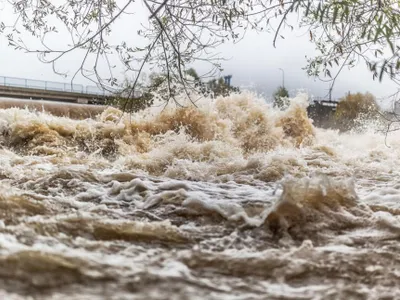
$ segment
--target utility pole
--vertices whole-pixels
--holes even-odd
[[[281,68],[278,69],[282,71],[282,86],[284,89],[284,80],[285,74],[283,69]]]

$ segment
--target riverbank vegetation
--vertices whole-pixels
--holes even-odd
[[[123,110],[128,110],[134,112],[139,111],[151,106],[155,103],[161,103],[170,101],[170,100],[181,93],[194,93],[198,95],[211,98],[215,98],[221,96],[225,97],[231,94],[240,92],[240,89],[225,81],[224,77],[214,78],[207,80],[198,75],[197,71],[193,67],[187,70],[186,75],[193,84],[193,88],[189,91],[181,88],[182,86],[169,82],[167,74],[153,73],[149,76],[146,84],[142,84],[137,87],[135,94],[132,94],[134,82],[127,79],[125,79],[123,87],[120,92],[116,94],[116,97],[108,101],[107,105],[113,106]],[[175,103],[179,103],[176,99]]]
[[[340,99],[336,109],[335,116],[335,121],[342,130],[349,130],[367,121],[375,120],[380,117],[379,107],[374,96],[370,93],[350,93],[350,92]]]

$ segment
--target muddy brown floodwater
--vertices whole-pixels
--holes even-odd
[[[155,108],[130,116],[123,116],[119,110],[109,108],[94,119],[76,120],[16,108],[0,109],[0,299],[346,299],[400,299],[400,217],[400,133],[394,132],[388,138],[391,147],[385,146],[383,135],[375,132],[373,126],[361,133],[340,134],[336,131],[315,129],[306,114],[306,99],[299,94],[285,112],[275,111],[249,93],[200,102],[198,108],[167,108],[161,113]]]

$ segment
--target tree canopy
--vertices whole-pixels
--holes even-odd
[[[285,98],[289,97],[289,95],[288,91],[285,87],[281,86],[274,92],[273,96],[274,100],[274,106],[279,108],[283,108],[285,105]]]
[[[349,130],[355,127],[364,121],[371,120],[380,116],[379,111],[379,107],[374,96],[370,93],[349,93],[345,95],[347,96],[341,98],[337,106],[335,114],[335,118],[337,123],[342,130]]]
[[[222,56],[218,54],[218,46],[228,41],[239,42],[249,30],[270,32],[273,36],[272,46],[276,47],[280,38],[284,38],[284,29],[306,28],[309,33],[309,40],[314,43],[317,50],[317,56],[307,58],[305,66],[306,73],[311,76],[318,76],[333,83],[344,67],[352,67],[361,62],[367,63],[373,77],[381,80],[386,76],[398,83],[400,68],[400,47],[395,44],[400,34],[400,14],[398,1],[388,0],[178,0],[54,0],[9,0],[6,4],[12,7],[16,18],[8,22],[4,21],[0,23],[0,31],[6,35],[11,46],[30,53],[36,53],[41,61],[52,64],[55,72],[62,73],[57,67],[57,63],[73,52],[81,52],[82,61],[74,76],[80,74],[110,90],[120,84],[113,71],[117,63],[112,57],[119,57],[118,64],[128,73],[132,73],[134,80],[131,91],[134,95],[144,69],[146,65],[166,75],[169,94],[172,89],[170,84],[178,81],[189,95],[188,89],[195,85],[196,79],[187,76],[187,71],[194,62],[208,63],[210,72],[198,77],[208,77],[221,70]],[[119,19],[135,20],[135,14],[142,6],[146,10],[147,19],[136,32],[126,31],[130,39],[113,36],[115,24]],[[70,39],[68,44],[59,48],[58,43],[54,42],[60,33],[64,38],[67,32]],[[40,45],[32,44],[30,35],[38,41]],[[106,66],[107,74],[100,70],[101,63]],[[298,18],[290,18],[294,14]],[[28,39],[26,33],[30,34]]]

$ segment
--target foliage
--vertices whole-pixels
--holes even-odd
[[[133,81],[131,80],[125,79],[123,87],[118,94],[106,104],[109,105],[135,112],[149,107],[154,104],[155,100],[168,102],[171,95],[173,96],[179,93],[179,86],[168,84],[167,75],[165,74],[152,73],[149,77],[149,82],[136,88],[136,94],[132,95],[132,89]],[[196,92],[201,95],[214,97],[221,96],[227,96],[231,93],[239,92],[240,91],[238,87],[227,85],[222,77],[218,79],[213,79],[207,82],[208,83],[203,82],[194,68],[189,68],[186,73],[195,81],[194,87]]]
[[[200,81],[200,78],[197,72],[194,68],[189,68],[186,72],[186,74],[190,76],[196,81]]]
[[[289,97],[289,95],[288,91],[285,87],[281,86],[274,92],[273,96],[274,100],[274,107],[283,108],[285,105],[285,98]]]
[[[75,51],[83,55],[82,62],[74,77],[79,73],[83,76],[101,84],[105,88],[112,90],[116,85],[123,86],[113,74],[116,56],[120,59],[119,66],[135,76],[131,87],[134,94],[145,65],[165,75],[168,95],[173,96],[172,83],[179,82],[189,97],[188,90],[198,84],[198,79],[189,79],[185,76],[189,66],[196,61],[210,64],[210,74],[221,70],[221,58],[215,52],[216,47],[228,41],[238,41],[250,30],[274,32],[273,45],[276,46],[278,39],[283,38],[281,29],[298,27],[309,32],[309,38],[315,45],[319,53],[316,57],[309,57],[305,68],[308,75],[328,78],[333,84],[338,75],[344,67],[352,67],[362,60],[367,64],[375,78],[382,80],[385,74],[397,83],[400,71],[400,47],[393,43],[400,35],[400,13],[398,0],[325,0],[182,0],[100,1],[64,0],[56,1],[10,0],[4,5],[10,5],[16,18],[9,23],[0,22],[0,29],[7,37],[10,45],[18,49],[37,54],[42,61],[52,64],[55,72],[65,73],[57,68],[57,63]],[[114,24],[119,20],[136,22],[136,13],[142,6],[146,8],[149,22],[141,23],[142,28],[136,32],[130,32],[131,41],[124,38],[112,36]],[[57,41],[64,41],[66,31],[70,37],[70,41],[63,46]],[[27,32],[40,42],[39,46],[32,44]],[[288,20],[301,20],[294,24],[290,24]],[[294,13],[298,18],[290,18]],[[104,74],[104,66],[108,74]]]
[[[353,67],[363,60],[371,71],[374,79],[382,80],[386,73],[393,81],[398,82],[400,71],[400,47],[395,45],[394,41],[400,36],[400,14],[398,1],[388,0],[379,0],[375,1],[365,0],[347,0],[343,1],[308,1],[307,12],[303,20],[302,24],[310,27],[310,38],[316,45],[319,55],[308,59],[307,73],[312,76],[322,75],[331,79],[333,84],[343,67]]]
[[[144,86],[139,86],[136,90],[137,93],[133,94],[132,93],[133,82],[125,78],[124,85],[121,91],[115,95],[117,96],[110,101],[106,104],[109,105],[114,106],[124,110],[127,109],[134,112],[139,111],[146,108],[150,106],[154,103],[155,93],[159,96],[166,95],[166,89],[161,87],[166,80],[165,75],[161,74],[156,74],[154,73],[150,75],[149,84]]]
[[[356,119],[361,116],[365,116],[367,117],[377,115],[375,114],[380,110],[377,104],[374,96],[370,93],[364,93],[366,94],[358,93],[352,94],[349,92],[346,96],[340,99],[335,113],[337,118]]]
[[[229,95],[231,93],[236,93],[240,91],[241,90],[237,87],[231,86],[226,84],[223,78],[222,77],[217,80],[215,79],[209,81],[208,84],[209,91],[213,97],[223,96],[225,97]]]
[[[336,109],[335,116],[337,123],[344,129],[349,129],[353,127],[357,122],[365,120],[372,119],[378,116],[379,112],[379,108],[373,95],[369,93],[361,94],[363,93],[358,93],[354,94],[348,93],[346,96],[340,99]]]

